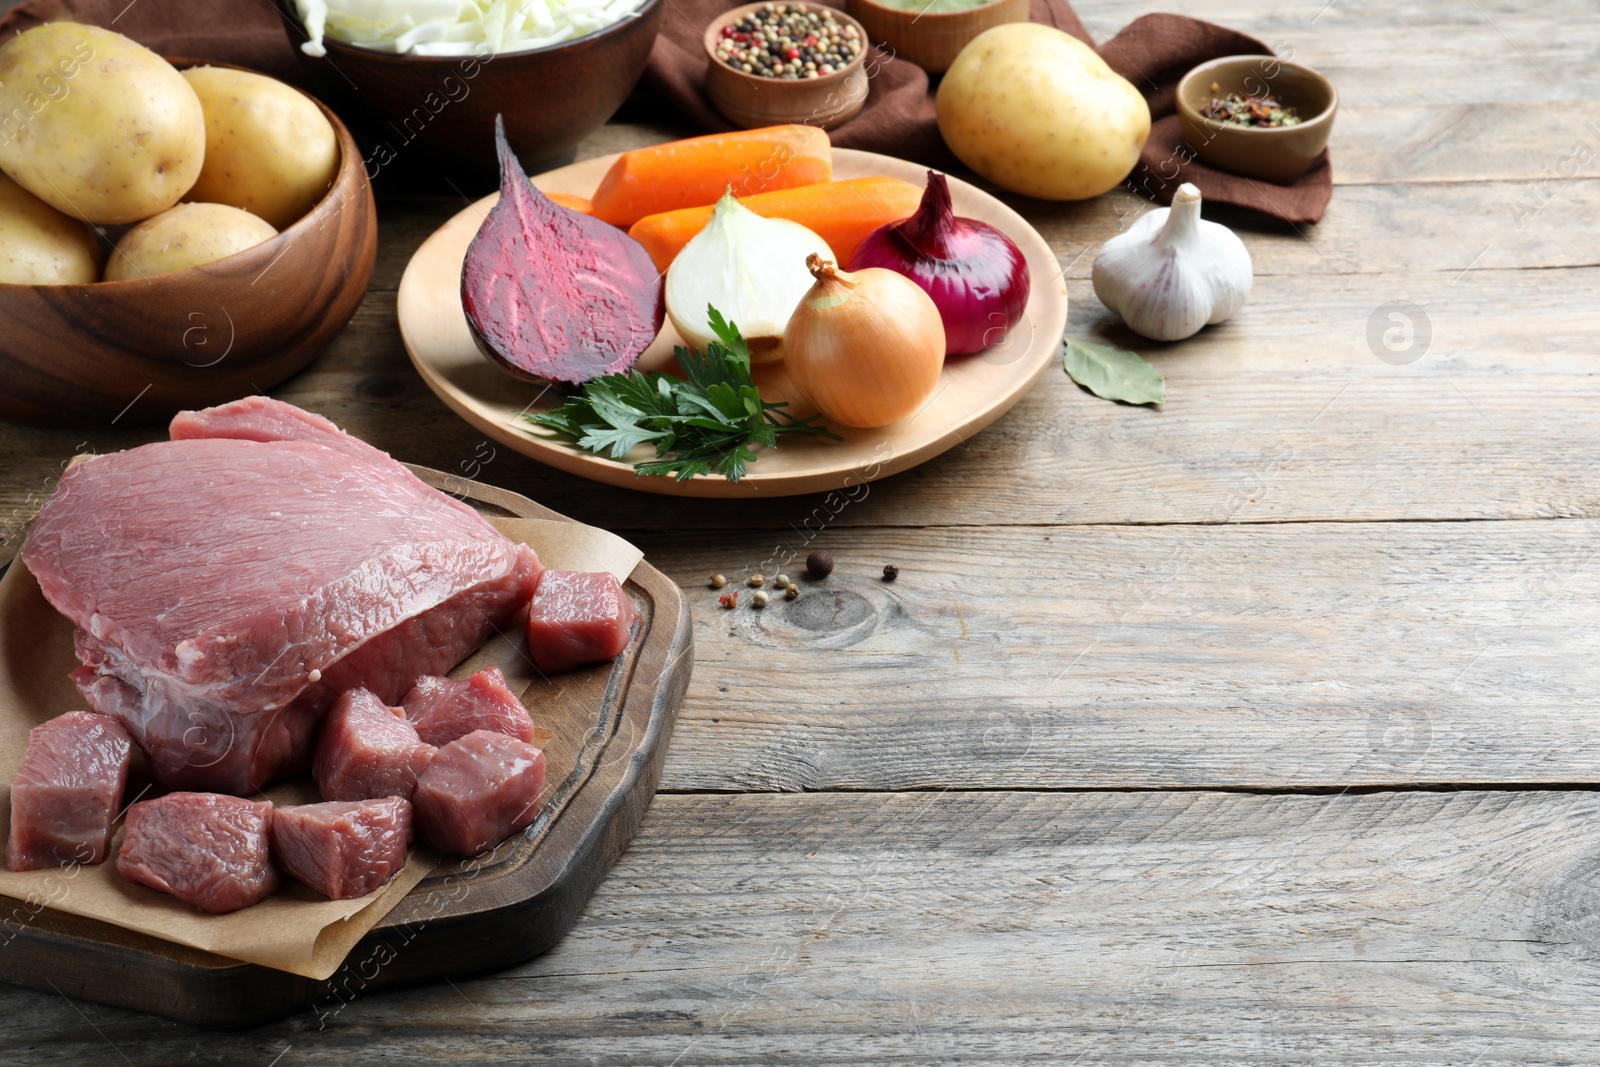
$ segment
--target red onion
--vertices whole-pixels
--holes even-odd
[[[886,268],[908,277],[927,292],[939,310],[946,334],[946,355],[977,353],[1000,342],[1022,315],[1030,290],[1030,274],[1022,253],[1012,241],[994,227],[978,220],[954,217],[947,178],[930,170],[924,195],[915,214],[904,220],[881,227],[869,235],[855,251],[849,269],[853,272],[869,267]]]

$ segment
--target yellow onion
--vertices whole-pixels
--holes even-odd
[[[784,360],[793,384],[830,420],[849,427],[870,428],[885,426],[913,414],[933,395],[943,366],[946,339],[938,307],[922,288],[901,274],[880,267],[849,273],[838,270],[832,262],[812,253],[805,262],[816,282],[791,315],[783,339]]]

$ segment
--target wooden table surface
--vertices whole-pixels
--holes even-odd
[[[1600,311],[1600,24],[1592,1],[1195,0],[1184,11],[1250,31],[1331,75],[1344,98],[1332,145],[1338,187],[1324,223],[1306,228],[1236,220],[1256,262],[1256,290],[1238,318],[1179,346],[1143,346],[1169,382],[1160,411],[1097,401],[1053,369],[1010,415],[948,454],[842,505],[815,497],[740,504],[674,500],[589,484],[488,445],[422,387],[395,333],[395,288],[411,250],[461,202],[417,199],[384,204],[379,268],[364,306],[326,356],[276,395],[324,414],[402,459],[476,476],[632,538],[692,595],[699,659],[656,800],[634,844],[562,946],[512,971],[382,995],[231,1036],[35,992],[0,989],[0,1061],[363,1065],[377,1062],[626,1064],[1563,1063],[1600,1061],[1600,565]],[[1083,204],[1015,203],[1057,249],[1073,302],[1070,333],[1120,338],[1088,285],[1091,252],[1143,203],[1115,192]],[[126,447],[156,435],[107,425],[78,430],[0,425],[0,513],[10,525],[33,510],[74,451]],[[705,576],[746,572],[810,539],[840,561],[828,590],[760,612],[719,610]],[[1159,2],[1087,0],[1079,8],[1100,39]],[[688,131],[614,124],[584,143],[585,158]],[[1415,323],[1409,352],[1377,344],[1396,300]]]

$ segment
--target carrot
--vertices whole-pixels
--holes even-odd
[[[730,185],[739,197],[831,180],[832,172],[831,148],[826,132],[806,125],[786,125],[753,130],[707,135],[623,153],[604,176],[592,198],[594,216],[624,229],[650,214],[715,203]]]
[[[545,194],[549,199],[562,206],[586,215],[593,215],[592,201],[572,194],[557,192],[549,192]]]
[[[799,223],[823,238],[843,265],[848,263],[859,243],[878,227],[910,217],[919,205],[924,190],[910,183],[887,177],[866,177],[762,193],[741,199],[741,203],[760,216],[786,219]],[[628,233],[650,253],[658,269],[664,272],[684,246],[707,225],[715,208],[709,205],[682,209],[648,216],[633,224]]]

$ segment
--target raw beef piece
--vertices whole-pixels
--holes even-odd
[[[350,801],[395,796],[410,799],[419,775],[436,754],[434,748],[421,742],[416,731],[400,708],[387,706],[367,689],[353,689],[342,695],[326,718],[312,770],[324,800]]]
[[[543,751],[522,741],[480,729],[444,746],[419,778],[413,800],[418,837],[432,848],[444,852],[471,856],[495,846],[531,823],[538,813],[546,763]]]
[[[126,818],[124,839],[117,860],[117,870],[124,878],[170,894],[199,909],[216,915],[256,904],[276,891],[281,879],[270,857],[270,834],[274,811],[271,803],[212,793],[179,792],[131,805]]]
[[[476,673],[464,682],[432,675],[421,677],[403,701],[404,711],[425,744],[442,746],[476,730],[488,730],[531,743],[534,739],[534,724],[521,702],[509,688],[502,672],[495,666]]]
[[[205,409],[179,412],[169,424],[170,439],[232,438],[262,442],[298,440],[321,444],[367,461],[392,461],[388,454],[345,432],[327,418],[271,398],[257,395]]]
[[[256,395],[209,408],[178,413],[168,426],[171,440],[210,439],[227,438],[260,442],[301,441],[322,445],[367,463],[388,468],[398,477],[409,479],[422,488],[433,491],[406,467],[381,450],[344,431],[325,417],[268,397]],[[446,503],[472,518],[479,517],[471,507],[452,497],[440,493]]]
[[[412,836],[412,812],[410,803],[400,796],[351,802],[339,801],[277,808],[273,816],[272,855],[283,871],[334,900],[362,897],[386,885],[405,864],[408,844]]]
[[[530,609],[528,636],[530,652],[540,671],[564,671],[580,665],[613,659],[628,646],[636,611],[615,577],[608,573],[545,570],[540,574]]]
[[[76,863],[97,864],[106,859],[115,820],[119,816],[131,758],[132,743],[121,723],[111,717],[74,710],[31,729],[22,763],[12,783],[10,828],[6,854],[7,869],[15,871],[57,867]]]
[[[443,674],[514,617],[528,598],[540,568],[532,551],[507,539],[465,505],[428,487],[397,462],[278,401],[259,401],[251,410],[280,418],[278,431],[318,440],[183,439],[101,456],[70,467],[36,521],[23,556],[48,600],[79,628],[77,684],[93,708],[123,720],[162,784],[246,793],[278,777],[306,771],[318,721],[340,692],[362,686],[394,704],[421,674]],[[204,412],[189,416],[188,431],[203,431]]]

